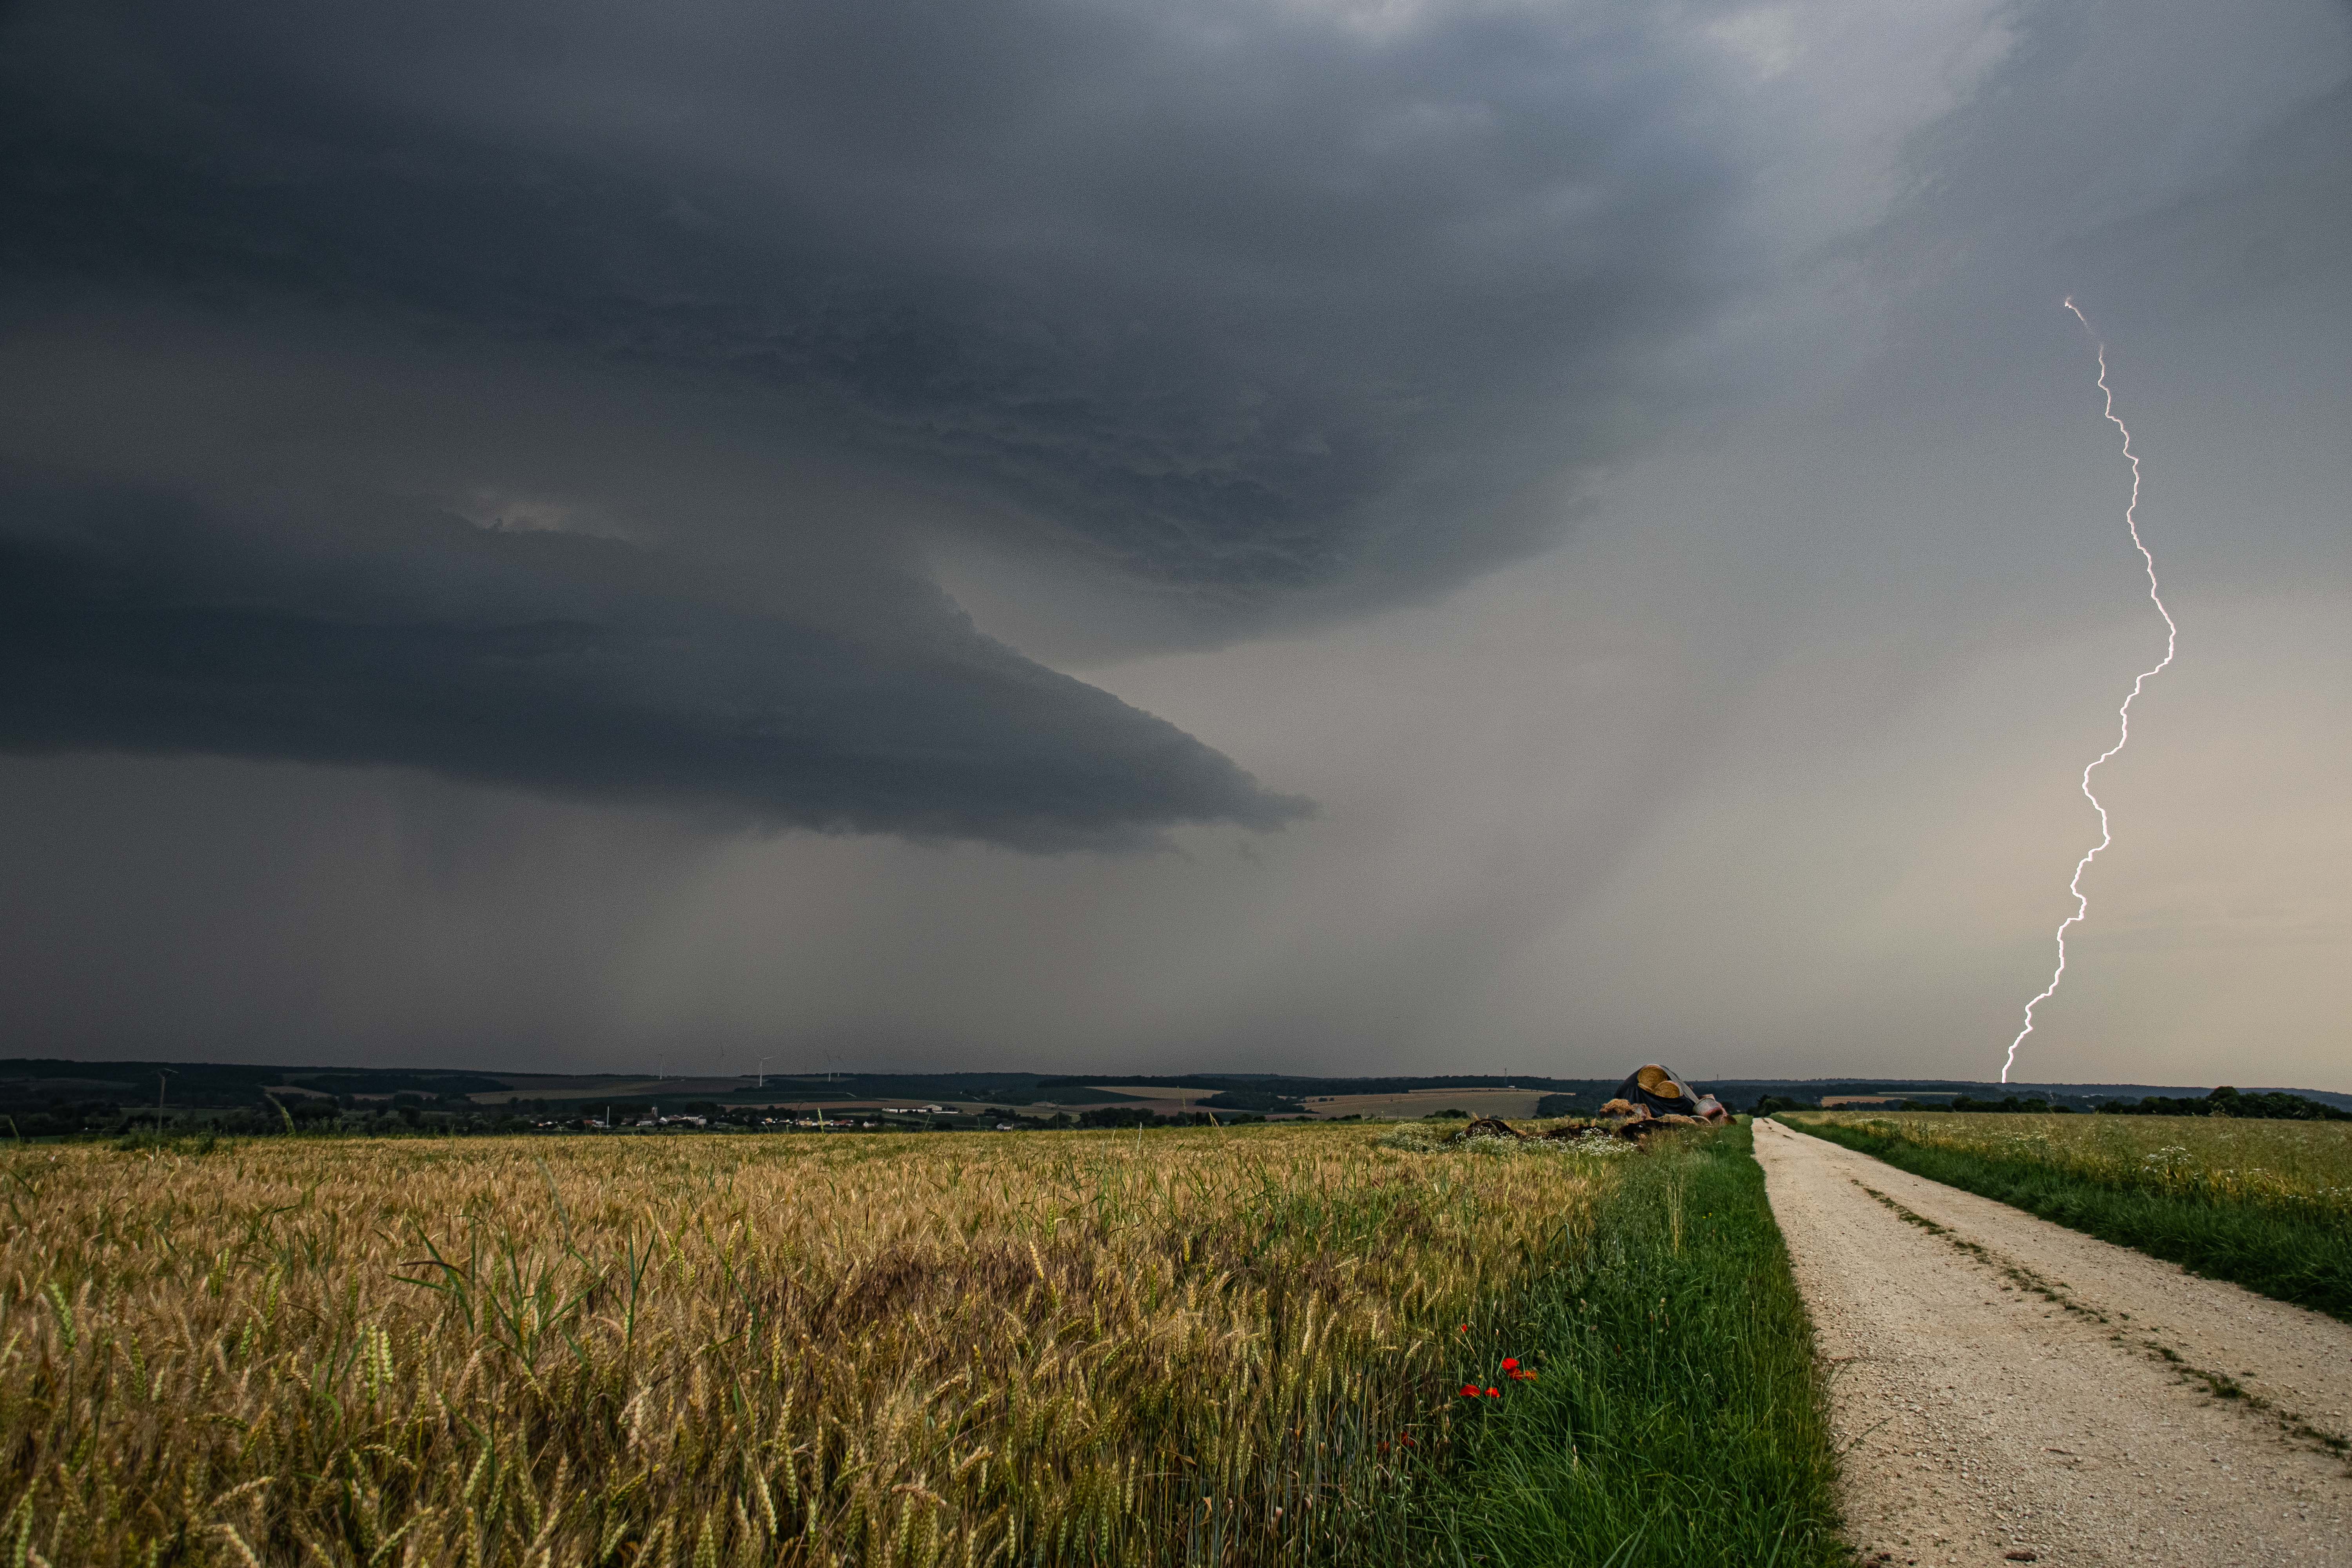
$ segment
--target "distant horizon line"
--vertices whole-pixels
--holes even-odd
[[[1120,1081],[1138,1084],[1172,1084],[1202,1079],[1362,1083],[1434,1082],[1437,1087],[1599,1084],[1620,1080],[1624,1073],[1437,1072],[1233,1071],[1205,1068],[1177,1072],[1117,1069],[1078,1071],[1006,1068],[871,1068],[839,1065],[741,1071],[673,1072],[661,1068],[563,1070],[546,1068],[220,1060],[190,1057],[29,1057],[0,1058],[0,1078],[14,1076],[10,1068],[48,1067],[142,1068],[199,1068],[295,1074],[393,1074],[555,1080],[596,1079],[678,1083],[829,1079],[1027,1079],[1099,1087]],[[2133,1080],[2001,1080],[1840,1073],[1795,1078],[1730,1073],[1692,1075],[1695,1082],[1774,1088],[1827,1086],[1885,1091],[1992,1089],[2013,1094],[2031,1089],[2089,1093],[2207,1093],[2219,1084],[2151,1082]],[[2352,1097],[2352,1091],[2274,1084],[2233,1086],[2251,1090]]]

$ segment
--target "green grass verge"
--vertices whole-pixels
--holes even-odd
[[[1902,1137],[1855,1127],[1783,1119],[1783,1125],[1884,1161],[1902,1170],[2018,1207],[2046,1220],[2177,1263],[2193,1273],[2236,1283],[2263,1294],[2352,1321],[2352,1237],[2338,1219],[2194,1194],[2177,1194],[2106,1183],[2048,1163],[1922,1144]]]
[[[1511,1329],[1518,1348],[1502,1350],[1538,1370],[1535,1382],[1498,1382],[1505,1397],[1477,1400],[1478,1417],[1459,1424],[1453,1462],[1416,1509],[1417,1558],[1438,1566],[1575,1564],[1625,1568],[1717,1564],[1756,1568],[1806,1568],[1846,1562],[1836,1535],[1833,1449],[1809,1328],[1745,1126],[1666,1139],[1624,1163],[1623,1179],[1556,1268],[1536,1283]]]

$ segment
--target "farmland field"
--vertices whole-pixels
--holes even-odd
[[[2044,1217],[2284,1300],[2352,1320],[2352,1123],[2194,1117],[1783,1111],[1777,1120],[1930,1178],[2011,1204]]]
[[[1311,1114],[1333,1118],[1349,1115],[1387,1118],[1419,1118],[1444,1110],[1462,1110],[1474,1116],[1496,1116],[1517,1121],[1534,1117],[1540,1101],[1552,1091],[1541,1089],[1436,1089],[1393,1092],[1312,1097],[1306,1101]],[[1589,1096],[1583,1104],[1597,1107],[1600,1099]]]
[[[1415,1151],[1361,1128],[1286,1127],[1129,1133],[670,1139],[257,1140],[176,1151],[34,1144],[0,1156],[12,1220],[0,1256],[0,1540],[18,1563],[622,1563],[1347,1561],[1391,1538],[1433,1452],[1444,1450],[1462,1379],[1493,1377],[1494,1331],[1548,1258],[1582,1234],[1625,1159]]]

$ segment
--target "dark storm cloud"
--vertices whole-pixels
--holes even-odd
[[[1596,420],[1622,416],[1627,357],[1706,294],[1730,172],[1678,125],[1692,82],[1652,58],[1643,32],[1599,8],[1573,20],[1498,7],[1409,16],[1379,34],[1310,7],[1023,5],[499,5],[36,9],[16,26],[5,226],[20,264],[380,310],[721,374],[800,395],[790,416],[1019,506],[1040,526],[1147,578],[1261,596],[1404,562],[1449,574],[1527,542],[1506,500],[1558,465],[1562,448],[1522,450],[1531,433],[1593,444]]]
[[[320,555],[162,499],[17,485],[1,490],[19,531],[0,542],[0,730],[13,748],[236,754],[345,763],[400,763],[582,797],[665,800],[736,820],[990,840],[1038,849],[1138,844],[1165,823],[1217,820],[1276,828],[1304,804],[1266,795],[1228,761],[1171,726],[983,638],[923,584],[901,582],[860,607],[891,628],[884,640],[785,620],[649,572],[640,552],[619,542],[482,531],[453,520],[379,525],[367,545]]]
[[[383,332],[411,332],[457,360],[568,355],[639,383],[649,415],[683,390],[750,401],[779,446],[819,451],[939,500],[923,525],[1082,564],[1179,604],[1203,636],[1442,587],[1556,534],[1568,478],[1621,451],[1645,422],[1643,361],[1727,286],[1738,159],[1695,105],[1717,68],[1633,12],[1196,5],[19,5],[0,40],[0,246],[17,324],[129,302],[199,316],[263,343],[288,316],[352,325],[341,374],[365,384]],[[243,589],[49,545],[16,558],[50,608],[11,629],[10,658],[79,696],[14,704],[5,742],[397,762],[543,787],[731,801],[781,820],[1039,841],[1208,818],[1265,826],[1292,811],[1203,746],[971,636],[943,637],[949,609],[905,583],[911,520],[782,506],[764,527],[772,560],[809,544],[866,562],[872,612],[853,641],[793,610],[744,620],[686,598],[610,598],[583,618],[528,607],[569,595],[563,544],[499,545],[495,614],[445,625],[397,605],[383,625],[351,623],[327,587],[364,573],[435,580],[450,552],[412,532],[352,524],[282,572],[248,539],[268,605],[241,609]],[[135,448],[92,459],[103,425],[9,440],[6,456],[100,494],[176,494],[190,505],[142,524],[186,560],[269,479],[201,477]],[[467,476],[357,425],[312,433],[311,469],[376,473],[383,506],[465,492]],[[722,531],[681,504],[639,548],[691,573]],[[201,648],[175,684],[167,659]]]

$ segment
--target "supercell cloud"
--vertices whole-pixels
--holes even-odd
[[[0,54],[0,233],[8,284],[0,369],[56,390],[0,431],[0,536],[14,582],[0,744],[401,763],[561,794],[664,800],[774,822],[1045,845],[1141,840],[1183,821],[1274,826],[1303,811],[1201,742],[982,638],[922,579],[924,551],[954,544],[1045,564],[1149,607],[1154,639],[1198,644],[1428,593],[1556,537],[1582,474],[1640,438],[1662,380],[1642,367],[1728,288],[1743,171],[1730,129],[1692,111],[1738,59],[1637,9],[1189,5],[89,5],[32,2],[11,9]],[[725,426],[728,472],[647,431]],[[388,413],[383,385],[403,357],[425,361]]]

